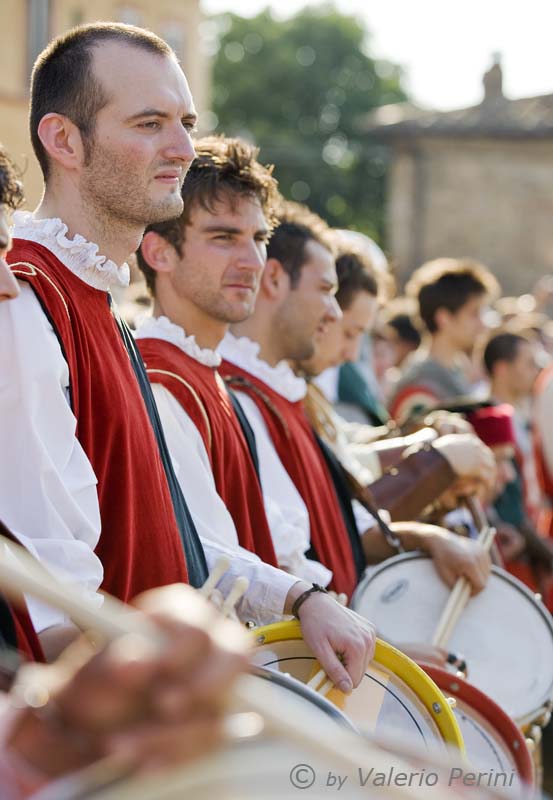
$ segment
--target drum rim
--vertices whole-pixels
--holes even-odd
[[[551,637],[553,641],[553,618],[543,603],[522,581],[496,565],[492,565],[491,570],[493,575],[511,585],[536,607],[550,632]],[[363,588],[381,573],[398,563],[418,560],[431,561],[431,557],[420,551],[405,552],[387,559],[375,567],[359,582],[352,596],[350,605],[352,609],[356,611],[356,600],[361,594]],[[519,717],[513,718],[519,727],[525,728],[534,722],[553,702],[553,673],[547,696],[543,697],[540,703],[534,708]]]
[[[449,694],[456,697],[481,714],[484,718],[498,733],[514,759],[521,780],[532,789],[535,784],[533,762],[523,734],[512,718],[490,697],[481,690],[462,677],[455,675],[440,667],[430,664],[421,663],[420,665],[445,695]],[[519,744],[518,749],[511,747],[513,739]],[[457,685],[458,689],[451,688],[453,683]]]
[[[355,733],[360,734],[352,720],[337,706],[325,697],[321,695],[293,676],[264,666],[254,665],[251,671],[254,676],[295,692],[300,697],[307,700],[320,709],[336,722],[348,730]]]
[[[460,727],[454,714],[445,699],[440,704],[440,712],[433,710],[433,703],[442,698],[443,694],[431,677],[415,662],[392,645],[377,638],[376,641],[374,661],[398,676],[416,695],[423,704],[427,712],[431,716],[439,731],[445,744],[457,748],[464,756],[465,748]],[[290,640],[303,640],[300,623],[296,620],[290,620],[263,626],[251,631],[257,646]],[[263,636],[263,642],[257,641]]]

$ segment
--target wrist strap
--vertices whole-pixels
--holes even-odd
[[[323,593],[328,594],[327,589],[316,583],[313,583],[311,588],[303,592],[295,601],[292,607],[292,613],[295,618],[299,620],[299,616],[298,613],[300,608],[310,595],[319,592]]]

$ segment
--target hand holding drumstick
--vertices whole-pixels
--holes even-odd
[[[467,578],[461,577],[456,582],[441,616],[432,640],[433,646],[445,648],[447,645],[464,609],[469,601],[471,593],[471,587]],[[485,516],[481,513],[483,524],[478,540],[486,552],[489,552],[495,537],[495,529],[487,525]],[[472,503],[477,511],[481,511],[478,502],[473,499]]]

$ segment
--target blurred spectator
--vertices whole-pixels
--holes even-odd
[[[470,367],[470,357],[475,343],[484,330],[483,312],[487,302],[497,293],[498,285],[494,277],[483,265],[468,259],[441,258],[425,264],[415,272],[406,287],[407,295],[417,300],[419,315],[428,333],[428,341],[422,345],[403,375],[390,402],[390,413],[396,420],[403,422],[413,413],[459,397],[472,394],[472,385],[466,374]]]
[[[486,345],[483,356],[484,364],[490,379],[490,394],[493,401],[501,403],[509,403],[514,409],[514,423],[517,452],[517,463],[524,494],[524,505],[529,518],[536,522],[542,501],[538,483],[534,451],[531,421],[532,415],[532,391],[539,371],[536,361],[536,346],[530,339],[521,335],[503,331],[491,337]]]
[[[507,482],[495,501],[495,509],[501,521],[500,529],[506,534],[509,527],[523,537],[523,546],[519,554],[505,552],[507,569],[524,582],[534,591],[539,591],[549,608],[553,607],[552,581],[553,575],[553,547],[538,534],[538,525],[544,500],[538,483],[532,424],[533,415],[532,392],[538,373],[535,342],[521,335],[502,331],[491,338],[484,351],[484,363],[491,380],[490,392],[492,401],[510,404],[513,408],[513,420],[515,451],[512,463],[515,470],[513,480]]]
[[[394,362],[394,367],[401,367],[409,356],[418,349],[421,343],[421,335],[413,320],[413,314],[409,314],[406,310],[394,314],[388,318],[385,327],[385,334],[389,341],[395,349]]]
[[[410,356],[417,350],[421,343],[421,334],[414,322],[416,315],[416,305],[407,298],[401,297],[393,300],[381,313],[379,323],[373,335],[374,364],[375,374],[381,388],[382,395],[386,402],[392,395]]]

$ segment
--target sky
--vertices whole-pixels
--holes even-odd
[[[414,0],[334,0],[340,11],[358,16],[371,33],[370,55],[391,60],[405,67],[407,74],[405,85],[415,102],[427,107],[441,109],[461,108],[480,102],[482,95],[482,75],[492,62],[492,53],[500,53],[502,62],[505,94],[512,98],[553,93],[553,4],[551,0]],[[253,16],[270,5],[277,17],[290,15],[307,5],[319,5],[308,0],[202,0],[202,7],[207,14],[230,11],[245,16]]]

